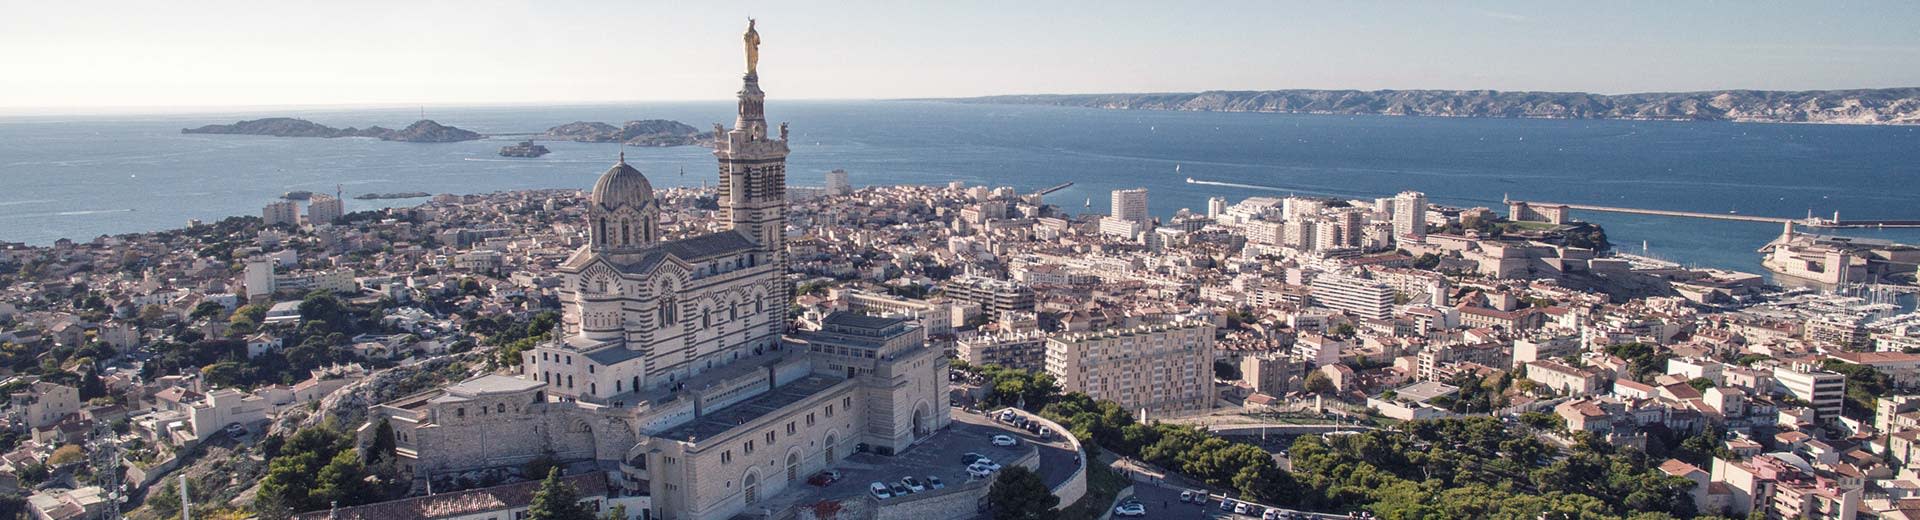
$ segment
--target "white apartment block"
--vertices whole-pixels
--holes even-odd
[[[1056,378],[1065,392],[1083,392],[1096,399],[1111,400],[1130,410],[1145,410],[1150,414],[1176,414],[1202,412],[1211,408],[1217,396],[1213,383],[1213,349],[1215,328],[1210,322],[1188,322],[1054,336],[1046,342],[1046,371]]]
[[[1323,273],[1313,278],[1311,283],[1313,300],[1317,305],[1346,312],[1350,314],[1367,318],[1384,319],[1390,318],[1394,299],[1394,290],[1387,285],[1376,281],[1331,273]]]
[[[1837,373],[1820,370],[1806,364],[1796,364],[1790,367],[1775,367],[1773,374],[1776,388],[1810,404],[1821,420],[1830,420],[1839,417],[1842,411],[1845,394],[1845,376]]]

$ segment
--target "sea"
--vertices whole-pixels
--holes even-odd
[[[1184,207],[1203,212],[1207,198],[1306,195],[1369,199],[1409,190],[1424,191],[1435,204],[1503,209],[1503,198],[1761,216],[1920,219],[1920,127],[1899,126],[1352,116],[1150,111],[912,101],[781,101],[774,93],[769,119],[791,122],[790,185],[820,186],[827,170],[845,169],[854,186],[963,182],[1032,190],[1072,182],[1046,199],[1071,212],[1106,212],[1110,190],[1145,187],[1153,213],[1168,217]],[[476,193],[539,188],[587,189],[624,149],[616,144],[545,142],[553,153],[533,160],[499,157],[497,148],[572,121],[678,120],[702,129],[733,120],[731,101],[578,105],[253,109],[155,115],[124,114],[0,116],[0,240],[33,244],[181,227],[190,221],[259,214],[262,206],[289,191],[344,192],[348,211],[420,204],[425,199],[355,200],[353,196],[376,192]],[[1601,224],[1618,250],[1690,265],[1762,273],[1756,250],[1781,232],[1779,225],[1576,211],[1575,218]],[[401,143],[359,138],[334,139],[182,134],[180,128],[272,116],[300,117],[334,127],[403,126],[421,117],[495,136],[486,140],[455,143]],[[624,148],[626,157],[658,186],[698,186],[716,182],[716,163],[706,147]],[[1920,229],[1854,229],[1823,232],[1920,244]]]

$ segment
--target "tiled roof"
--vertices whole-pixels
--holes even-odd
[[[310,512],[295,516],[296,520],[426,520],[509,509],[528,506],[541,484],[539,480],[479,489],[396,500],[360,506]],[[581,498],[604,496],[608,493],[605,472],[594,471],[587,474],[565,477],[561,480],[578,488]]]

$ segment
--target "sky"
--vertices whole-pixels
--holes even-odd
[[[33,110],[321,105],[567,103],[724,99],[736,89],[743,66],[741,34],[747,15],[760,19],[762,88],[787,99],[875,99],[1047,93],[1182,92],[1218,89],[1475,89],[1577,91],[1612,93],[1730,89],[1823,89],[1920,86],[1920,2],[1646,2],[1098,1],[903,1],[661,2],[634,0],[462,1],[0,0],[0,109]]]

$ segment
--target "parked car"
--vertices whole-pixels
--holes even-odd
[[[997,471],[1001,470],[1003,466],[989,459],[982,458],[970,466],[975,467],[980,467],[985,468],[989,471]]]
[[[916,493],[925,491],[929,488],[925,484],[916,478],[911,476],[909,476],[902,479],[900,482],[908,488],[910,492]]]
[[[986,456],[975,452],[967,452],[962,457],[963,464],[970,465],[979,460],[987,458]]]
[[[989,477],[992,475],[992,471],[983,467],[975,465],[977,466],[969,466],[967,469],[968,474],[971,478],[980,479],[984,479]]]
[[[1242,502],[1235,504],[1233,511],[1237,514],[1247,514],[1249,509],[1249,504]]]
[[[926,480],[928,487],[936,490],[945,488],[943,481],[937,476],[927,476]]]
[[[871,493],[878,499],[886,500],[895,496],[887,485],[880,482],[872,482],[869,487]]]
[[[1146,511],[1145,506],[1137,502],[1128,502],[1120,505],[1114,508],[1114,515],[1124,517],[1142,517],[1146,516]]]
[[[1044,440],[1048,440],[1052,439],[1052,432],[1049,428],[1042,427],[1037,432],[1039,437]]]
[[[996,435],[992,437],[992,444],[996,446],[1000,446],[1004,447],[1017,445],[1018,441],[1013,437],[1006,435]]]
[[[838,481],[842,478],[842,474],[835,470],[827,470],[815,474],[808,479],[808,483],[812,485],[824,487]]]
[[[1261,516],[1262,520],[1284,520],[1282,512],[1276,509],[1269,509]]]
[[[1195,497],[1196,494],[1192,491],[1188,490],[1183,490],[1180,495],[1180,501],[1183,503],[1196,502]],[[1204,502],[1204,498],[1202,498],[1197,502]]]
[[[1220,504],[1219,508],[1223,511],[1232,511],[1235,503],[1233,500],[1223,498]]]
[[[890,487],[895,496],[905,496],[913,492],[905,486],[899,483],[892,483]]]
[[[224,431],[229,435],[235,437],[243,436],[247,433],[247,429],[242,424],[235,422],[237,423],[231,423],[224,428]]]

